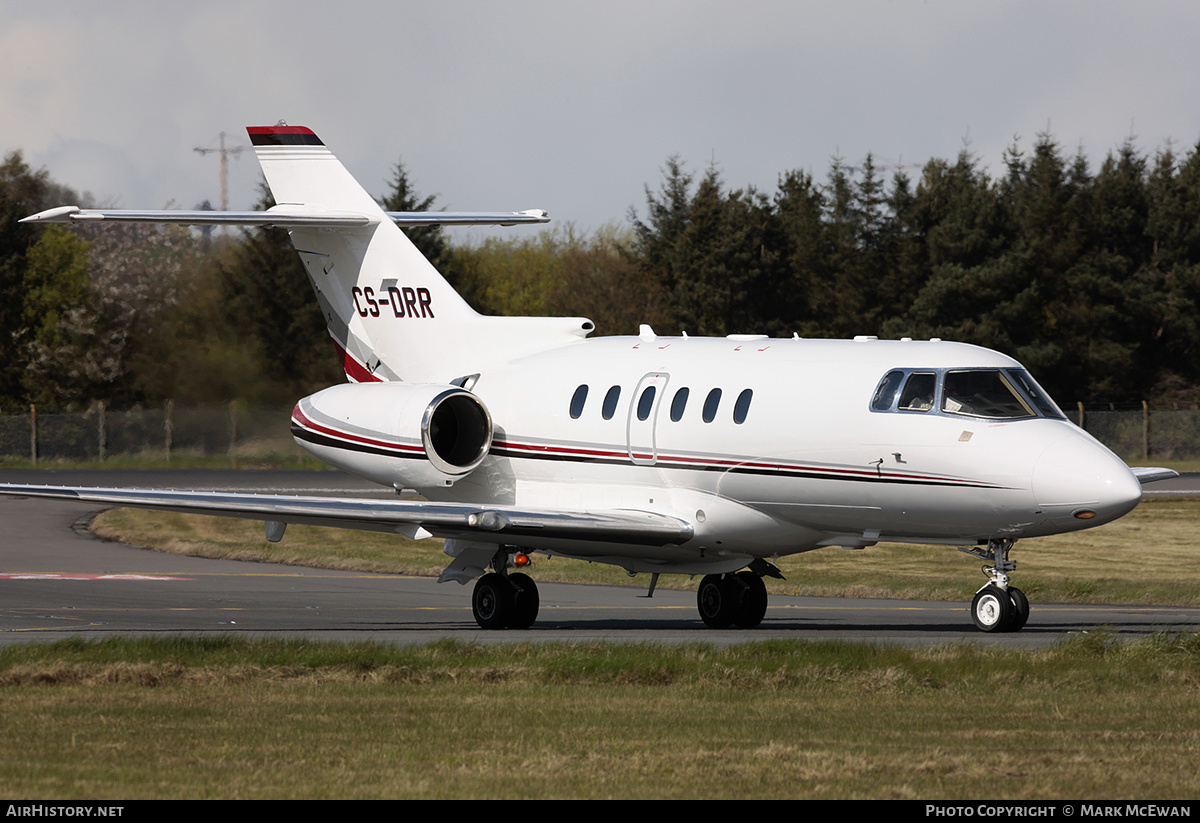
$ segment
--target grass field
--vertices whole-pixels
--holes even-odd
[[[969,645],[919,650],[778,641],[730,648],[548,645],[481,646],[446,643],[411,650],[362,645],[167,639],[9,647],[0,651],[0,783],[13,798],[110,800],[136,798],[616,798],[1188,799],[1200,795],[1200,637],[1165,637],[1133,645],[1116,644],[1095,633],[1045,652],[986,650]]]

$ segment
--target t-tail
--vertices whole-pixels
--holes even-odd
[[[593,330],[592,323],[584,318],[519,318],[482,316],[472,309],[402,232],[395,220],[404,217],[384,212],[310,129],[292,126],[249,127],[248,132],[279,211],[343,212],[366,217],[364,225],[329,227],[289,226],[292,242],[301,257],[350,380],[358,382],[377,381],[448,382],[521,355],[576,342]],[[448,222],[495,222],[448,215]]]

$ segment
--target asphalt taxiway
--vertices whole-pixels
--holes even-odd
[[[1045,647],[1077,633],[1101,630],[1130,640],[1164,631],[1200,632],[1200,608],[1035,603],[1028,625],[1019,633],[990,635],[975,630],[966,603],[772,596],[765,620],[758,629],[715,631],[706,628],[697,615],[694,593],[660,589],[647,599],[643,588],[539,583],[542,607],[535,627],[521,632],[480,630],[471,616],[470,588],[426,578],[335,571],[164,554],[97,539],[85,526],[102,505],[0,497],[0,645],[123,635],[206,635],[236,633],[250,636],[418,644],[449,638],[470,642],[560,642],[709,643],[719,645],[775,639],[850,640],[918,646],[963,642],[1020,647]],[[367,496],[387,495],[387,491],[337,471],[92,471],[0,470],[0,482]],[[1199,485],[1193,476],[1166,482],[1171,495]]]

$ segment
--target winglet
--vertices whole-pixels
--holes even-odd
[[[42,211],[42,212],[20,219],[18,223],[60,223],[71,221],[71,216],[81,211],[80,206],[62,206]]]

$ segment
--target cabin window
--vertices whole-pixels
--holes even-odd
[[[715,419],[722,393],[720,388],[715,388],[710,391],[705,400],[702,411],[702,418],[705,423],[710,423]]]
[[[735,403],[733,414],[733,419],[736,424],[741,424],[745,421],[753,394],[752,389],[745,389],[739,395]]]
[[[904,372],[895,370],[888,373],[878,386],[872,401],[871,408],[876,411],[886,411],[890,410],[895,400],[904,376]]]
[[[679,422],[682,418],[690,392],[686,386],[677,390],[672,401],[670,411],[670,419],[674,422]]]
[[[611,420],[615,413],[619,400],[621,391],[620,386],[612,386],[606,394],[602,406],[602,416],[604,420]]]
[[[947,371],[944,382],[942,410],[950,413],[996,419],[1013,419],[1035,417],[1035,412],[998,370]]]
[[[647,420],[652,410],[654,401],[656,394],[656,387],[652,385],[645,388],[638,401],[637,410],[637,414],[638,420],[643,421]]]
[[[572,419],[577,419],[582,415],[588,392],[588,386],[585,384],[578,387],[575,391],[570,404],[570,415]]]
[[[927,412],[933,408],[936,385],[936,375],[931,372],[914,372],[909,377],[900,396],[899,410]]]

